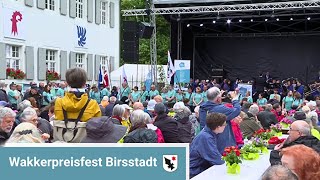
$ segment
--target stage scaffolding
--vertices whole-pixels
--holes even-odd
[[[153,82],[157,83],[157,58],[156,35],[156,15],[176,15],[180,21],[179,20],[178,27],[178,57],[181,56],[181,21],[204,20],[208,19],[233,18],[242,18],[267,17],[271,17],[275,15],[278,17],[285,16],[308,15],[320,15],[320,0],[297,1],[279,2],[261,3],[243,4],[221,5],[196,6],[180,7],[168,7],[164,8],[160,7],[155,7],[153,0],[149,0],[150,4],[146,9],[142,9],[122,10],[122,16],[150,16],[150,23],[155,27],[153,35],[150,41],[150,51],[152,75]],[[293,21],[301,21],[301,19],[296,19]],[[280,29],[284,27],[279,26]],[[317,31],[320,28],[316,28]],[[290,27],[291,25],[286,26]]]

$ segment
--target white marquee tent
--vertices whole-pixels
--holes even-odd
[[[128,82],[128,85],[131,87],[138,86],[140,90],[140,88],[142,83],[144,83],[147,77],[147,75],[151,69],[151,65],[141,64],[125,64],[122,66],[110,73],[111,79],[111,85],[114,86],[120,86],[122,77],[122,72],[124,67]],[[165,81],[166,81],[167,69],[167,65],[158,65],[158,67],[161,66],[163,66],[164,76]],[[159,75],[160,73],[158,69],[158,82],[160,81],[160,77]]]

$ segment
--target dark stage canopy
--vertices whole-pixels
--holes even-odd
[[[214,75],[212,69],[223,68],[226,76],[232,79],[238,77],[245,80],[249,80],[253,77],[257,77],[261,72],[270,72],[270,74],[281,79],[285,79],[291,77],[297,78],[306,83],[316,80],[319,76],[320,66],[320,8],[311,8],[307,9],[302,8],[298,9],[274,10],[261,11],[212,13],[184,14],[165,15],[166,19],[171,23],[171,53],[173,59],[192,60],[191,77],[203,79],[209,79]]]

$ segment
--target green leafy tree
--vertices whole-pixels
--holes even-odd
[[[169,50],[170,42],[170,28],[169,24],[165,19],[163,16],[158,15],[156,16],[157,32],[157,61],[159,65],[162,64],[167,64],[167,51]],[[150,64],[150,40],[148,39],[140,39],[139,46],[139,63],[142,64]],[[121,3],[121,10],[138,9],[145,9],[145,0],[122,0]],[[122,22],[126,20],[135,20],[139,22],[149,22],[149,17],[145,16],[139,16],[125,17],[121,16],[121,42],[123,42],[122,39],[123,30]],[[124,64],[124,62],[122,58],[121,57],[120,65]],[[123,45],[121,43],[121,49]]]

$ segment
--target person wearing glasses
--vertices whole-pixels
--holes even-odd
[[[222,133],[227,125],[226,120],[227,120],[227,116],[221,113],[209,113],[206,117],[206,125],[202,131],[195,137],[190,146],[190,178],[191,178],[201,173],[207,169],[214,165],[220,165],[225,163],[221,158],[222,156],[222,152],[218,150],[218,138],[217,140],[218,135]]]
[[[311,130],[310,126],[306,121],[302,120],[295,120],[291,125],[289,129],[289,135],[287,139],[283,143],[276,145],[273,151],[271,151],[269,160],[272,166],[273,165],[280,164],[281,162],[280,151],[284,148],[299,144],[302,144],[311,148],[320,153],[320,141],[315,137],[311,135]]]
[[[36,110],[30,107],[27,107],[22,113],[20,116],[20,121],[23,122],[27,122],[32,124],[36,126],[42,135],[42,138],[48,141],[53,137],[53,129],[50,123],[46,120],[38,117],[37,114]]]

